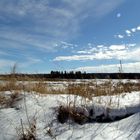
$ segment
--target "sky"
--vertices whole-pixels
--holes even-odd
[[[120,60],[122,64],[122,72],[136,72],[140,73],[140,7],[139,9],[140,0],[0,0],[0,73],[9,73],[12,67],[16,64],[18,73],[48,73],[52,70],[57,71],[72,71],[100,72],[119,72]]]

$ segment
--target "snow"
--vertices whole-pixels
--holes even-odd
[[[123,93],[119,95],[109,96],[93,97],[93,101],[87,100],[82,100],[82,97],[74,95],[42,95],[35,93],[21,92],[20,95],[22,99],[17,102],[14,108],[0,108],[0,140],[19,140],[19,133],[21,133],[21,119],[24,127],[28,128],[30,122],[34,119],[36,120],[36,135],[37,139],[42,140],[51,140],[54,138],[57,140],[139,140],[140,138],[140,92],[135,92],[130,93]],[[80,125],[73,122],[67,122],[63,124],[59,123],[56,118],[57,114],[57,108],[61,105],[66,105],[68,100],[71,102],[76,98],[76,106],[81,106],[88,110],[93,109],[94,111],[94,117],[102,114],[103,113],[108,114],[112,117],[120,116],[124,116],[127,114],[133,114],[133,115],[115,122],[105,123],[99,123],[95,122],[87,123]],[[6,95],[4,96],[9,96],[12,92],[8,91],[2,93]],[[51,131],[52,137],[46,132]],[[87,111],[85,110],[86,115],[88,115]]]
[[[97,124],[99,123],[90,124],[86,124],[83,126],[77,126],[77,125],[72,127],[71,129],[66,131],[66,133],[64,133],[59,136],[58,135],[58,139],[64,138],[66,139],[70,138],[69,139],[91,140],[93,139],[96,140],[105,140],[103,139],[110,140],[116,139],[119,140],[129,140],[127,139],[133,140],[138,139],[140,132],[139,134],[140,124],[140,113],[138,113],[130,117],[125,119],[118,122],[113,123]]]

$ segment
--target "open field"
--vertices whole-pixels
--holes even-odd
[[[0,140],[140,140],[140,13],[140,0],[0,0]]]
[[[139,133],[140,125],[140,80],[130,80],[124,79],[126,80],[118,79],[120,80],[102,79],[69,80],[53,81],[48,81],[40,79],[37,81],[30,80],[24,81],[19,81],[15,78],[10,78],[5,81],[0,81],[0,140],[9,140],[13,139],[20,140],[29,140],[33,139],[38,140],[47,140],[51,139],[60,140],[87,140],[91,139],[100,140],[125,140],[129,139],[132,140],[136,140],[140,139],[140,131]]]

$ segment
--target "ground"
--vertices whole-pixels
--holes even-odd
[[[26,135],[30,130],[35,136],[35,138],[39,140],[47,140],[51,139],[62,140],[139,140],[140,138],[140,91],[126,92],[117,95],[103,96],[92,97],[92,100],[86,99],[82,97],[77,95],[59,94],[40,94],[35,92],[19,91],[20,93],[14,102],[8,106],[1,105],[0,114],[0,140],[18,140],[22,138],[24,132]],[[82,108],[84,108],[86,116],[92,108],[94,110],[93,117],[93,121],[82,124],[78,124],[71,120],[69,120],[62,124],[57,120],[58,110],[59,106],[66,106],[74,103],[79,110]],[[98,122],[96,118],[103,114],[112,119],[110,122]],[[12,91],[1,91],[1,95],[3,95],[7,98],[11,97]],[[56,87],[58,86],[62,87],[61,82],[50,82],[50,84],[54,84]],[[34,130],[32,130],[32,126],[34,126]],[[115,118],[119,118],[118,120]]]

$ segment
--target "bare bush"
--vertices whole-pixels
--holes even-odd
[[[23,124],[22,119],[21,120],[21,128],[19,129],[18,127],[17,132],[19,139],[20,140],[36,140],[36,120],[35,119],[31,122],[33,123],[29,123],[31,124],[26,128],[25,127]]]
[[[88,121],[88,115],[86,115],[85,111],[84,113],[84,108],[80,107],[80,111],[79,108],[66,106],[61,106],[58,108],[58,112],[57,119],[60,123],[64,123],[68,121],[68,120],[72,120],[77,123],[80,124],[82,124]]]

